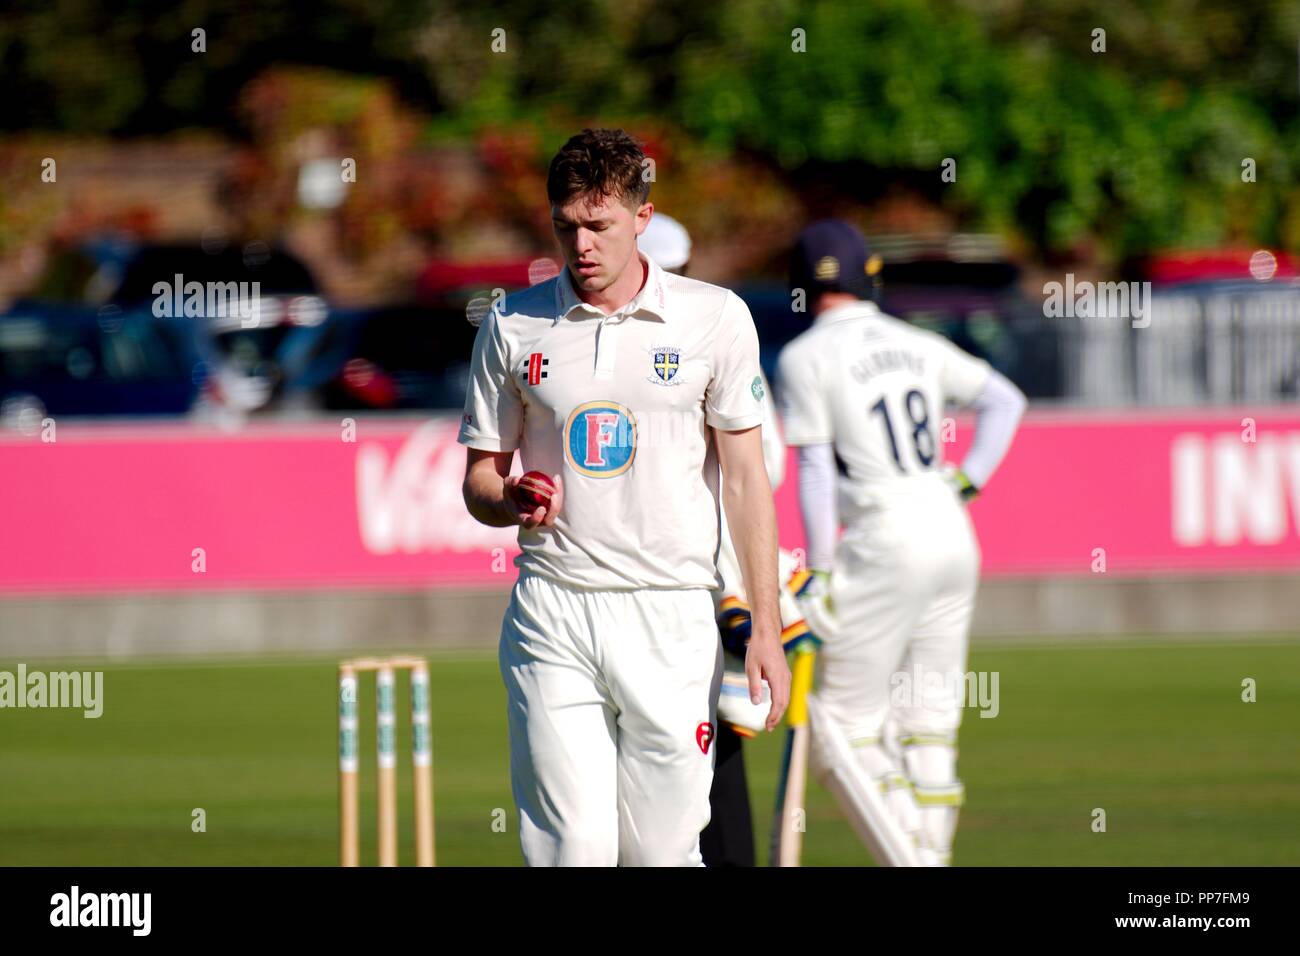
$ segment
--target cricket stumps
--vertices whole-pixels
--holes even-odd
[[[398,866],[398,830],[395,690],[397,670],[410,673],[410,685],[416,866],[429,867],[435,866],[432,761],[428,665],[426,659],[414,657],[356,659],[340,662],[338,676],[339,756],[340,866],[360,866],[360,772],[358,718],[359,673],[375,672],[377,781],[377,834],[379,866]]]

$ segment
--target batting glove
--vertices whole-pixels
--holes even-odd
[[[804,580],[797,582],[794,590],[796,603],[817,645],[830,638],[834,630],[833,606],[830,595],[830,572],[818,570],[803,572]]]
[[[979,490],[961,469],[953,469],[947,473],[945,477],[957,492],[963,503],[967,503],[979,494]]]

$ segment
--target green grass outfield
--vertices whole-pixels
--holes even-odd
[[[968,709],[962,731],[960,768],[968,793],[956,844],[957,865],[1300,865],[1300,643],[1081,644],[975,650],[969,667],[1000,674],[1000,714],[989,720]],[[104,666],[104,713],[98,720],[61,710],[0,710],[0,865],[332,865],[336,860],[336,689],[334,661],[260,661]],[[443,865],[518,865],[521,861],[508,780],[502,689],[493,658],[431,658],[438,857]],[[804,865],[861,865],[869,859],[823,789],[810,782]],[[783,731],[746,744],[758,836],[764,862]],[[408,752],[402,760],[403,862],[410,861]],[[373,742],[373,685],[363,680],[362,744]],[[363,803],[373,810],[373,748],[363,748]],[[363,817],[363,861],[373,862],[373,815]],[[1242,680],[1257,680],[1257,703],[1242,702]],[[1093,808],[1106,810],[1106,833],[1092,832]],[[192,832],[193,809],[206,812],[206,832]],[[28,669],[67,670],[71,665],[28,662]],[[405,749],[410,721],[401,719],[398,743]],[[404,680],[397,703],[407,706]]]

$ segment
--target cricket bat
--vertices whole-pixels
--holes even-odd
[[[796,867],[800,865],[802,838],[806,822],[805,793],[810,743],[807,704],[807,697],[812,685],[815,659],[815,643],[810,639],[796,645],[792,673],[791,696],[787,714],[788,731],[778,784],[776,810],[773,827],[770,865],[780,867]]]

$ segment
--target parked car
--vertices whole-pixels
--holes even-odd
[[[464,307],[445,306],[433,307],[410,304],[368,311],[360,320],[350,354],[340,373],[325,385],[322,393],[325,408],[341,410],[461,409],[469,379],[469,362],[477,327],[468,320]]]
[[[24,426],[47,416],[132,415],[183,415],[190,409],[207,380],[201,336],[193,322],[158,318],[145,310],[126,313],[23,303],[0,317],[0,399],[7,422]]]
[[[538,258],[461,262],[431,261],[416,281],[416,300],[406,304],[368,311],[360,317],[349,360],[323,391],[326,408],[342,410],[389,409],[461,409],[469,379],[469,364],[477,328],[497,290],[508,293],[553,276],[560,266],[551,259]]]
[[[48,341],[115,326],[136,337],[165,336],[186,342],[199,356],[185,370],[184,379],[191,384],[187,401],[178,393],[159,394],[153,406],[147,393],[136,389],[131,397],[116,397],[82,388],[78,414],[180,414],[205,407],[245,413],[286,407],[323,407],[322,393],[326,384],[339,375],[351,352],[360,314],[330,309],[308,269],[293,255],[258,242],[207,249],[196,245],[132,244],[95,240],[54,253],[31,297],[19,302],[2,319],[41,319]],[[37,385],[29,374],[24,389],[42,402],[40,391],[57,391],[53,380]],[[97,388],[111,390],[111,380],[100,377]],[[6,388],[18,389],[5,374],[0,380]],[[24,342],[23,325],[10,337]]]
[[[297,407],[320,407],[319,390],[340,372],[351,353],[357,314],[329,309],[307,267],[289,253],[256,242],[241,246],[229,245],[215,252],[192,246],[145,246],[125,265],[109,301],[127,311],[183,311],[205,329],[211,344],[212,371],[203,400],[243,412],[270,410],[290,403]],[[233,288],[239,308],[228,308],[229,299],[211,291]],[[200,303],[186,293],[189,288],[206,293]]]

